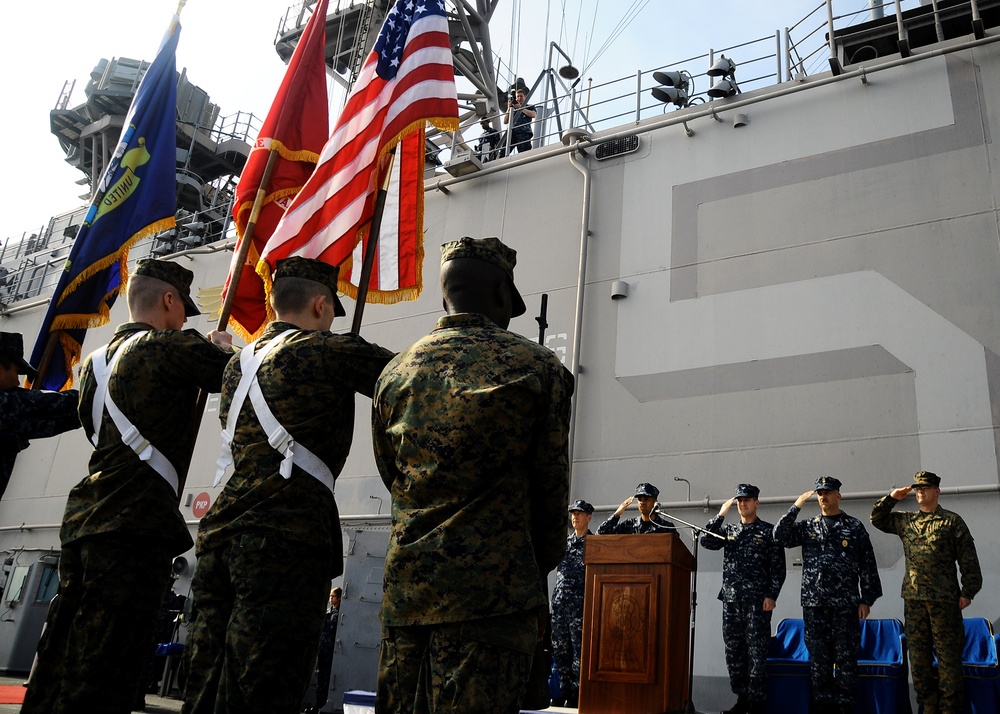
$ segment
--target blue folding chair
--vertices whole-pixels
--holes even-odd
[[[909,692],[906,641],[901,622],[894,619],[860,621],[861,639],[858,656],[858,688],[854,714],[912,714],[909,697]]]
[[[767,662],[768,686],[767,711],[785,714],[808,714],[810,679],[809,654],[805,644],[803,619],[789,619],[779,622],[775,636],[769,641],[769,654]]]
[[[996,714],[1000,709],[1000,663],[998,663],[998,641],[1000,637],[994,635],[990,621],[985,618],[966,618],[964,622],[966,639],[963,651],[963,674],[966,697],[965,711],[969,714]]]

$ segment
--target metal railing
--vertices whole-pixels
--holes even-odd
[[[539,101],[536,90],[527,100],[539,111],[533,126],[535,148],[559,142],[562,130],[572,125],[596,132],[631,121],[636,122],[678,108],[655,100],[649,92],[658,84],[652,78],[653,72],[685,70],[693,80],[688,106],[713,100],[706,94],[712,83],[707,71],[722,54],[736,63],[737,71],[735,78],[740,90],[744,92],[832,70],[830,60],[836,56],[834,32],[843,33],[853,26],[874,18],[881,9],[889,8],[896,14],[898,26],[902,28],[902,12],[922,6],[920,0],[896,0],[874,5],[864,0],[823,0],[792,26],[777,29],[771,34],[730,46],[718,48],[711,47],[701,54],[660,66],[637,70],[635,74],[606,81],[579,80],[560,95]],[[460,128],[466,145],[474,143],[481,134],[473,129],[482,117],[476,117]],[[505,82],[513,83],[514,77],[500,57],[494,63]],[[555,67],[548,67],[541,72],[532,87],[545,87],[546,76],[555,74]],[[973,16],[977,15],[976,0],[970,0]],[[441,157],[446,162],[451,156],[447,154]]]

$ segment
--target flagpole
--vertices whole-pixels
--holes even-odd
[[[238,289],[239,284],[253,238],[257,221],[270,181],[273,170],[280,153],[272,145],[268,158],[245,231],[234,261],[233,271],[229,280],[229,289],[220,312],[217,330],[227,332],[228,324]],[[198,419],[203,417],[207,403],[208,391],[200,389],[194,413]]]
[[[41,390],[41,378],[47,371],[59,340],[59,334],[64,330],[53,330],[49,332],[45,348],[36,370],[38,376],[32,382],[32,390]],[[103,201],[110,187],[110,183],[102,180],[98,183],[96,192],[92,198],[84,221],[89,223],[92,214]],[[107,176],[118,170],[121,157],[113,157],[105,175]],[[78,231],[76,241],[83,227]],[[52,299],[56,299],[55,294]]]
[[[62,330],[50,331],[45,349],[41,358],[40,363],[36,369],[37,374],[36,378],[32,380],[31,391],[41,390],[41,377],[47,370],[52,358]]]
[[[387,153],[388,165],[383,182],[377,193],[373,211],[373,215],[360,276],[351,332],[352,334],[359,335],[372,271],[380,232],[380,228],[396,149],[394,147]]]
[[[241,278],[253,239],[257,222],[270,182],[273,171],[279,157],[279,151],[272,145],[256,196],[253,204],[248,222],[234,262],[233,271],[229,280],[229,286],[224,303],[221,309],[217,329],[221,331],[227,331],[229,320],[237,294]]]

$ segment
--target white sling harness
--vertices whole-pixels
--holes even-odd
[[[290,478],[293,464],[298,466],[322,483],[333,493],[334,489],[334,475],[326,464],[305,446],[294,441],[289,432],[280,424],[267,404],[261,391],[257,377],[257,373],[265,357],[297,330],[286,330],[255,351],[255,342],[243,348],[240,355],[242,374],[230,404],[225,428],[222,432],[223,445],[217,464],[217,471],[214,485],[218,486],[223,480],[226,468],[233,463],[231,446],[237,421],[248,395],[258,420],[268,437],[269,444],[284,456],[278,472],[286,479]]]
[[[142,330],[131,335],[120,344],[109,363],[106,357],[107,345],[102,346],[91,354],[92,371],[97,385],[92,405],[92,422],[95,430],[90,436],[92,443],[97,447],[105,407],[120,433],[122,442],[136,453],[139,459],[145,462],[159,474],[171,487],[176,495],[178,491],[179,479],[175,468],[163,453],[150,443],[129,420],[115,403],[108,388],[109,378],[119,359],[129,345],[148,331]]]

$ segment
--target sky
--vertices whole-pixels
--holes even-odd
[[[0,49],[1,66],[6,67],[4,109],[0,116],[6,162],[0,178],[0,242],[38,231],[51,216],[79,207],[87,187],[76,183],[84,174],[66,164],[57,139],[50,132],[49,117],[67,81],[77,81],[68,106],[82,104],[88,75],[101,58],[125,57],[151,61],[177,7],[177,0],[145,0],[129,3],[99,3],[92,0],[51,0],[5,4],[6,38]],[[797,22],[816,8],[820,0],[770,0],[766,3],[748,3],[744,0],[700,0],[684,3],[673,0],[502,0],[490,25],[494,51],[531,83],[545,64],[549,41],[556,41],[596,83],[656,67],[765,36]],[[188,0],[180,15],[182,28],[177,55],[177,71],[186,68],[189,80],[206,91],[224,116],[245,110],[264,118],[286,69],[273,48],[281,18],[302,3],[287,0]],[[856,10],[867,5],[866,0],[840,0],[834,5]],[[823,23],[825,9],[810,17],[810,28]],[[334,97],[332,114],[339,110],[340,100]],[[632,21],[620,28],[623,17]]]

